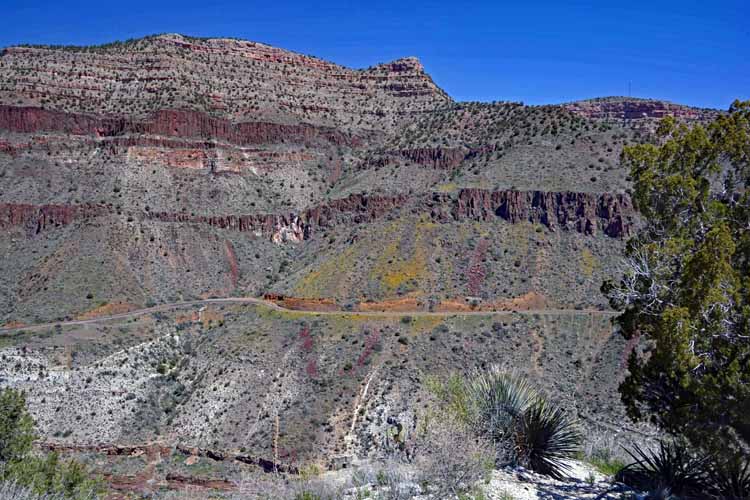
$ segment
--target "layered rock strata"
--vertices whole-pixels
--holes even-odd
[[[572,230],[588,235],[601,231],[607,236],[621,238],[630,235],[634,222],[635,213],[629,196],[625,194],[528,191],[493,191],[478,189],[463,189],[454,194],[436,193],[413,200],[405,195],[383,196],[352,195],[309,208],[299,213],[274,214],[220,215],[204,215],[182,212],[146,212],[126,215],[164,222],[203,224],[222,229],[228,229],[270,238],[276,243],[299,242],[310,238],[317,229],[343,224],[351,225],[371,222],[395,210],[411,206],[417,212],[427,212],[432,220],[443,223],[468,220],[487,221],[497,218],[513,223],[528,222],[541,224],[552,230]],[[31,236],[46,230],[99,216],[121,213],[109,205],[40,205],[0,204],[0,228],[24,227]]]

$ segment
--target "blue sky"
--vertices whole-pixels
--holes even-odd
[[[0,47],[21,43],[94,44],[164,32],[177,32],[197,36],[231,36],[268,43],[354,67],[363,67],[409,55],[418,56],[438,84],[457,100],[518,100],[533,104],[562,102],[596,96],[627,95],[629,82],[633,96],[660,98],[697,106],[726,108],[734,98],[750,99],[750,0],[553,1],[424,1],[334,2],[209,0],[153,1],[29,1],[3,0],[0,10]]]

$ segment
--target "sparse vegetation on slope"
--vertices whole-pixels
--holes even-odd
[[[32,492],[42,498],[62,498],[74,500],[93,500],[100,488],[99,483],[89,478],[89,474],[82,464],[71,460],[62,460],[55,452],[43,455],[32,452],[32,442],[37,437],[34,431],[34,423],[26,408],[25,395],[13,389],[0,389],[0,494],[6,493],[33,498]]]

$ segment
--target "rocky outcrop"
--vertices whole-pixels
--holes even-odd
[[[293,242],[300,242],[309,238],[316,229],[342,224],[357,224],[369,222],[381,217],[389,211],[404,206],[409,199],[405,195],[389,196],[370,196],[357,194],[310,208],[300,213],[204,216],[184,213],[156,212],[147,214],[148,218],[166,222],[180,222],[205,224],[220,228],[254,233],[258,236],[266,236],[276,243]]]
[[[101,454],[112,456],[135,456],[144,455],[151,456],[155,455],[168,456],[172,454],[172,447],[168,445],[160,443],[149,443],[141,445],[113,444],[72,444],[61,442],[44,442],[39,445],[44,450],[56,452],[95,452]]]
[[[462,189],[455,198],[448,195],[434,194],[431,204],[433,217],[441,221],[467,219],[485,221],[495,217],[499,217],[513,223],[524,221],[542,224],[554,231],[558,228],[575,230],[585,234],[594,234],[599,228],[607,235],[613,237],[624,237],[629,235],[632,230],[634,210],[629,196],[625,194],[616,194],[606,193],[600,194],[567,192],[521,191],[493,191],[478,189]]]
[[[35,235],[52,228],[68,225],[77,220],[83,220],[109,213],[112,209],[104,205],[95,205],[91,204],[81,205],[40,205],[0,203],[0,230],[12,227],[24,227],[28,235]]]
[[[72,135],[84,135],[108,138],[134,134],[219,140],[239,145],[324,142],[338,146],[360,144],[358,138],[329,127],[316,126],[303,123],[293,125],[264,122],[242,122],[236,123],[196,111],[184,110],[161,110],[154,113],[147,119],[142,121],[126,118],[98,116],[49,110],[35,107],[21,107],[0,105],[0,129],[18,133],[57,132]]]
[[[489,144],[483,146],[469,149],[456,147],[457,148],[436,147],[428,148],[416,148],[386,151],[368,159],[364,163],[364,167],[383,167],[401,160],[431,168],[450,170],[460,166],[463,161],[478,157],[492,152],[497,150],[497,145],[493,144]]]
[[[602,98],[575,102],[563,105],[567,110],[584,117],[592,119],[628,120],[651,119],[660,119],[670,115],[687,121],[706,120],[714,118],[719,112],[711,109],[696,108],[659,100],[627,98]]]
[[[86,114],[144,116],[158,109],[191,109],[236,122],[300,122],[372,130],[391,128],[400,118],[442,106],[452,100],[431,79],[417,59],[406,58],[362,70],[351,69],[321,59],[250,41],[223,38],[200,39],[174,34],[164,34],[127,42],[95,47],[10,47],[0,52],[2,80],[6,83],[0,90],[0,104],[37,106]]]
[[[415,163],[435,168],[446,169],[451,169],[457,167],[464,159],[466,154],[462,149],[454,148],[416,148],[397,151],[397,155]]]
[[[357,194],[313,207],[299,213],[276,214],[220,215],[201,215],[184,212],[144,212],[127,216],[164,222],[202,224],[218,228],[253,233],[259,237],[266,237],[279,244],[289,242],[298,243],[308,239],[319,229],[343,224],[353,225],[371,222],[401,208],[411,207],[415,213],[427,212],[434,221],[444,223],[467,220],[486,221],[499,218],[514,224],[525,221],[541,224],[554,231],[559,229],[576,231],[588,235],[593,235],[600,231],[609,237],[622,238],[631,234],[635,213],[629,196],[625,194],[528,191],[494,191],[478,189],[464,189],[454,194],[435,193],[425,198],[410,198],[406,195],[376,196]],[[106,205],[40,205],[4,204],[0,207],[0,229],[16,226],[26,227],[29,234],[34,235],[50,228],[67,225],[76,220],[117,213],[113,207]]]

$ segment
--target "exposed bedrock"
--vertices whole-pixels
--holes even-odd
[[[469,219],[486,221],[496,216],[514,223],[522,221],[528,221],[542,224],[553,230],[557,228],[572,229],[585,234],[594,234],[599,228],[607,235],[613,237],[622,237],[630,235],[634,211],[629,195],[606,193],[598,194],[575,192],[515,191],[508,190],[494,191],[479,189],[464,189],[459,192],[457,199],[453,200],[451,216],[456,220]],[[445,196],[433,195],[433,199],[441,206],[445,205]],[[446,219],[441,212],[440,219]]]
[[[687,106],[658,100],[616,98],[606,98],[580,101],[563,105],[567,110],[587,118],[600,119],[626,119],[630,120],[647,118],[660,119],[669,116],[689,120],[703,120],[712,118],[717,114],[717,110],[695,108]]]
[[[366,165],[368,166],[383,167],[399,159],[406,160],[413,163],[428,167],[439,169],[452,169],[457,167],[465,160],[473,158],[482,154],[486,154],[496,150],[497,146],[493,145],[486,145],[478,148],[448,148],[444,147],[424,148],[417,148],[388,151],[379,156],[367,160]]]
[[[50,110],[34,107],[21,107],[0,105],[0,129],[18,133],[57,132],[73,135],[91,135],[99,137],[113,137],[131,134],[140,134],[187,138],[216,139],[240,145],[283,143],[303,143],[321,141],[339,146],[360,144],[359,138],[332,128],[302,123],[294,125],[264,122],[242,122],[236,123],[200,112],[188,110],[162,110],[154,112],[148,119],[141,121],[128,118],[99,116]]]
[[[28,235],[34,235],[49,229],[70,224],[78,220],[84,220],[113,213],[115,211],[106,205],[83,204],[79,205],[47,205],[13,204],[0,204],[0,229],[12,227],[24,227]]]
[[[635,213],[629,196],[625,194],[528,191],[493,191],[478,189],[463,189],[454,194],[438,193],[423,197],[411,198],[405,195],[379,196],[355,194],[310,208],[300,213],[275,214],[219,215],[202,215],[183,212],[145,212],[128,215],[165,222],[206,224],[213,227],[253,233],[257,236],[267,237],[278,243],[303,241],[310,238],[316,229],[343,224],[353,225],[370,222],[400,208],[410,207],[415,213],[428,212],[431,218],[437,222],[472,220],[487,221],[498,218],[514,223],[526,221],[541,224],[552,230],[571,230],[590,235],[601,231],[608,236],[618,238],[626,237],[631,233]],[[54,227],[69,224],[74,221],[116,213],[115,209],[108,205],[44,205],[0,204],[0,228],[25,227],[30,236]]]

